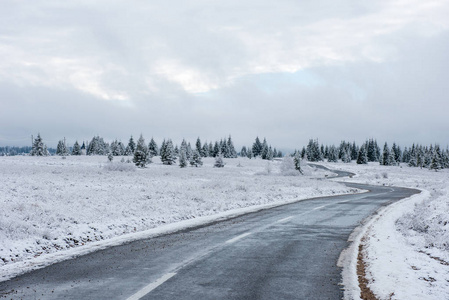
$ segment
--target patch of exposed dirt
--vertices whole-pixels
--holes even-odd
[[[359,247],[357,263],[357,272],[360,290],[361,290],[361,296],[360,294],[361,299],[366,300],[378,300],[368,286],[368,281],[366,277],[366,267],[365,263],[363,259],[363,245],[361,244],[360,243]]]

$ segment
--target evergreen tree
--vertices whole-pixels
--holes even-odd
[[[402,151],[400,147],[394,143],[393,142],[392,151],[394,155],[394,160],[398,165],[401,162],[402,158]]]
[[[221,150],[220,146],[216,140],[213,150],[213,157],[215,157],[220,153],[221,155]]]
[[[136,149],[136,143],[134,141],[133,137],[131,136],[128,143],[126,150],[127,154],[125,155],[133,155]]]
[[[109,146],[102,138],[98,136],[94,136],[89,144],[88,143],[87,150],[87,155],[107,155],[109,152]]]
[[[269,160],[273,160],[273,152],[271,146],[269,146],[269,147],[266,159]]]
[[[262,150],[262,143],[260,141],[258,137],[256,137],[256,139],[254,143],[253,144],[252,149],[252,153],[254,157],[256,157],[260,155]]]
[[[203,150],[202,145],[200,138],[198,136],[196,143],[196,151],[198,151],[198,153],[202,156],[203,156],[203,152],[202,154]]]
[[[215,167],[219,168],[224,167],[223,156],[221,152],[220,150],[215,159],[214,167]]]
[[[193,152],[191,147],[190,142],[187,145],[187,146],[186,150],[187,148],[186,154],[188,161],[192,161],[191,160],[193,156]]]
[[[328,162],[337,162],[338,160],[338,154],[336,147],[333,145],[331,145],[328,149]]]
[[[62,156],[66,156],[68,155],[68,151],[66,147],[65,141],[64,140],[60,140],[58,143],[56,151],[56,155]]]
[[[306,153],[307,159],[308,160],[312,162],[322,161],[323,159],[323,155],[321,152],[319,145],[318,140],[316,140],[310,139],[306,149]]]
[[[430,148],[427,148],[427,146],[424,150],[424,154],[423,167],[427,168],[431,166],[430,165],[432,160],[434,150],[432,145],[430,145]]]
[[[187,166],[186,146],[184,148],[181,144],[181,147],[179,151],[179,166],[182,168],[188,167]]]
[[[262,149],[260,153],[261,158],[264,159],[268,159],[268,154],[269,148],[265,138],[264,139],[264,140],[262,144]]]
[[[135,148],[134,154],[133,161],[137,167],[144,168],[150,161],[150,159],[147,146],[146,145],[145,141],[142,135],[140,135],[140,137]]]
[[[190,164],[193,166],[198,167],[203,165],[203,162],[202,162],[200,153],[196,150],[193,151],[192,159],[190,160]]]
[[[253,158],[253,154],[252,149],[249,149],[247,152],[247,156],[250,160],[251,159]]]
[[[368,162],[367,153],[365,145],[362,145],[359,150],[357,160],[357,164],[367,164]]]
[[[155,142],[153,138],[151,138],[150,142],[148,147],[150,155],[153,157],[159,155],[159,149],[156,142]]]
[[[161,157],[161,159],[164,155],[165,150],[166,146],[166,142],[165,139],[164,139],[161,145],[160,152],[159,150],[159,154]]]
[[[301,157],[302,159],[306,159],[306,149],[304,146],[301,151]]]
[[[229,153],[229,158],[237,158],[237,153],[234,146],[233,142],[230,135],[229,136],[227,142],[227,146]]]
[[[301,173],[302,175],[303,173],[303,172],[301,168],[301,156],[299,151],[295,151],[295,154],[293,159],[294,163],[295,169]]]
[[[243,157],[247,157],[247,150],[246,146],[243,146],[240,152],[240,156]]]
[[[211,141],[209,144],[209,157],[215,157],[214,147]]]
[[[389,165],[392,166],[396,165],[397,161],[396,163],[395,156],[395,151],[393,149],[390,151],[389,158]]]
[[[374,162],[378,161],[378,155],[376,147],[376,142],[372,139],[370,139],[367,143],[368,147],[367,152],[368,161],[370,162]]]
[[[429,168],[429,169],[437,171],[437,170],[441,169],[440,158],[439,158],[437,153],[435,152],[434,151],[432,158]]]
[[[201,155],[204,157],[209,157],[210,155],[209,151],[209,147],[207,143],[207,142],[203,145]]]
[[[80,146],[78,142],[79,141],[76,141],[73,147],[72,151],[72,155],[80,155],[82,154]]]
[[[351,148],[351,160],[357,160],[358,154],[358,148],[355,143],[354,141]]]
[[[169,138],[165,144],[165,148],[162,156],[162,152],[161,155],[161,160],[163,164],[168,165],[172,165],[176,163],[176,158],[174,152],[173,143],[170,138]]]
[[[387,143],[385,143],[384,146],[382,157],[380,164],[383,165],[387,166],[391,165],[390,158],[390,151],[388,147]]]
[[[43,142],[42,138],[41,137],[39,132],[37,136],[34,140],[31,151],[30,152],[31,156],[48,156],[49,154],[47,148],[47,147]]]

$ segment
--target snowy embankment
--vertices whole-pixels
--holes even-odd
[[[368,165],[344,164],[324,164],[329,168],[346,170],[357,174],[354,178],[342,180],[376,185],[397,186],[414,188],[422,190],[421,194],[402,200],[382,209],[353,235],[354,242],[349,254],[351,260],[347,261],[343,273],[346,299],[359,299],[360,293],[356,272],[358,249],[361,244],[363,258],[368,286],[378,299],[449,299],[449,170],[431,171],[426,169],[412,168],[404,165],[392,167],[379,166],[376,162]]]
[[[205,159],[202,168],[183,168],[162,165],[158,158],[153,158],[154,163],[145,169],[135,169],[133,164],[121,163],[116,157],[113,165],[108,164],[106,157],[72,157],[63,158],[59,157],[0,157],[0,280],[5,280],[16,274],[91,251],[137,239],[148,237],[210,222],[265,208],[313,197],[355,192],[339,183],[315,179],[325,177],[328,173],[306,167],[306,176],[284,176],[298,173],[291,170],[280,171],[282,162],[278,161],[269,162],[258,159],[225,159],[226,166],[222,168],[213,168],[214,159]]]

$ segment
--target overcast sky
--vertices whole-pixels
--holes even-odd
[[[97,134],[109,141],[116,138],[126,142],[131,134],[136,137],[142,133],[148,142],[152,135],[160,145],[163,138],[172,138],[176,143],[184,137],[193,142],[199,136],[204,140],[214,140],[231,135],[237,147],[251,144],[256,136],[265,137],[275,147],[287,149],[302,147],[312,137],[324,143],[338,143],[342,139],[359,142],[372,137],[383,143],[395,141],[405,146],[415,142],[449,145],[449,2],[426,0],[377,1],[313,0],[278,0],[214,1],[208,0],[152,1],[29,1],[1,0],[0,5],[0,145],[30,145],[31,135],[40,132],[49,147],[55,147],[59,139],[66,137],[69,143],[90,139]]]

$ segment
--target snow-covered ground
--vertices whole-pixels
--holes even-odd
[[[370,288],[379,299],[449,299],[449,170],[431,171],[426,169],[412,168],[405,165],[392,167],[381,166],[377,163],[362,165],[338,163],[324,163],[328,168],[346,170],[358,174],[352,178],[342,180],[377,185],[391,185],[421,189],[422,193],[395,203],[382,210],[367,223],[355,238],[355,244],[352,248],[352,257],[356,260],[358,247],[356,243],[361,240],[368,279]],[[360,291],[357,287],[351,286],[351,280],[357,282],[355,271],[355,262],[351,266],[347,264],[344,273],[351,271],[353,276],[344,276],[344,283],[347,288],[346,299],[358,299]]]
[[[182,169],[177,166],[166,166],[161,164],[159,158],[153,158],[154,163],[145,169],[135,169],[133,164],[121,163],[118,157],[111,166],[105,157],[38,157],[13,156],[0,158],[0,280],[5,280],[16,274],[84,253],[128,241],[160,234],[264,208],[312,197],[355,192],[342,185],[331,181],[315,180],[330,174],[311,168],[305,168],[306,176],[284,176],[298,173],[291,170],[281,171],[283,163],[279,161],[268,162],[258,159],[225,159],[226,166],[222,168],[213,168],[214,159],[204,159],[204,165],[198,169],[190,167]]]

